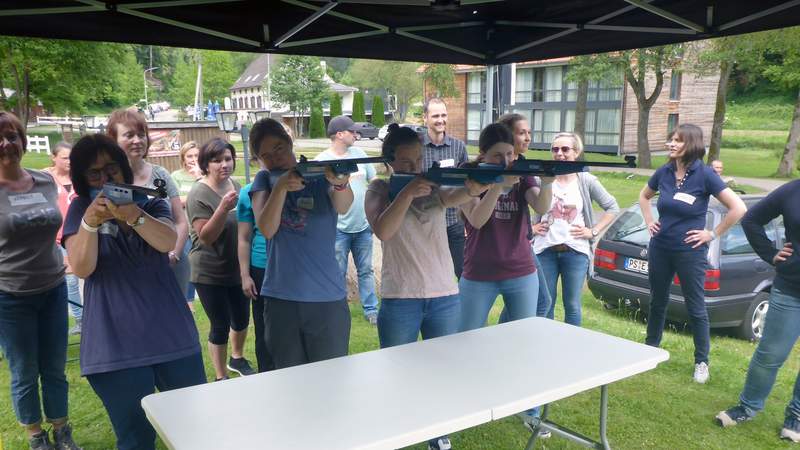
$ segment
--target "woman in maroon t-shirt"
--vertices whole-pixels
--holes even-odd
[[[461,206],[467,234],[465,249],[464,270],[459,284],[462,300],[461,331],[482,327],[486,322],[489,311],[498,295],[502,294],[511,321],[536,315],[538,292],[538,277],[528,237],[530,220],[529,205],[539,212],[548,210],[551,193],[549,182],[540,188],[533,177],[508,176],[505,183],[496,183],[483,196]],[[513,134],[504,124],[496,123],[485,127],[479,138],[480,162],[510,166],[515,159]]]

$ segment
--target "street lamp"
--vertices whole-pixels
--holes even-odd
[[[148,100],[147,90],[147,86],[146,73],[149,72],[159,69],[159,67],[150,67],[152,68],[145,69],[143,72],[144,95],[145,105],[145,109],[149,103]]]
[[[249,141],[249,131],[246,124],[242,124],[238,131],[236,126],[238,117],[238,113],[235,111],[226,110],[224,111],[219,111],[216,116],[219,129],[227,133],[236,132],[240,133],[244,147],[243,154],[246,184],[250,184],[250,166]]]
[[[271,111],[269,110],[259,110],[255,111],[250,111],[248,114],[251,123],[255,123],[262,119],[269,118],[271,117]]]

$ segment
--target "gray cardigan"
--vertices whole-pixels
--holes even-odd
[[[584,207],[582,212],[585,226],[592,229],[596,223],[592,206],[592,201],[594,201],[606,212],[618,214],[620,210],[619,206],[614,196],[607,191],[600,182],[597,177],[587,172],[581,172],[576,175],[578,175],[579,189],[582,199]],[[593,252],[590,252],[590,258],[589,271],[592,271],[593,260]],[[541,220],[541,214],[535,214],[534,219],[536,223]],[[594,243],[594,240],[589,241]]]

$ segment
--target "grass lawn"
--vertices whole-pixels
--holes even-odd
[[[733,429],[723,430],[713,423],[713,415],[737,402],[754,344],[717,334],[712,336],[711,379],[707,385],[698,385],[691,382],[693,349],[691,335],[673,330],[665,334],[664,347],[672,357],[653,371],[613,384],[610,388],[608,436],[614,449],[653,448],[674,449],[679,448],[740,449],[790,448],[776,438],[783,419],[783,408],[790,398],[795,377],[800,366],[795,352],[780,373],[765,410],[756,420]],[[105,411],[86,381],[80,377],[78,363],[70,362],[67,366],[70,385],[70,408],[77,441],[87,450],[105,450],[113,448],[114,436]],[[518,419],[511,417],[450,435],[456,449],[502,449],[523,448],[528,436]],[[630,312],[605,310],[587,290],[584,294],[584,327],[640,342],[644,340],[645,325]],[[555,403],[551,409],[553,421],[596,437],[599,390],[584,393]],[[3,361],[0,371],[0,434],[7,450],[27,448],[10,406],[8,371]],[[359,305],[351,305],[352,327],[350,348],[351,354],[378,349],[377,330],[362,319]],[[538,444],[536,448],[570,449],[581,448],[562,439],[554,437]],[[207,334],[209,325],[203,311],[199,309],[195,316],[202,337]],[[490,323],[496,323],[501,304],[499,300],[491,314]],[[254,361],[253,342],[250,337],[247,349],[248,358]],[[212,379],[211,365],[203,348],[208,378]],[[72,345],[69,351],[70,357],[77,357],[78,345]],[[426,448],[423,443],[410,448],[421,450]],[[358,411],[352,411],[353,420],[358,421]],[[547,370],[547,361],[542,360],[542,370]],[[563,311],[559,307],[556,317],[563,317]]]

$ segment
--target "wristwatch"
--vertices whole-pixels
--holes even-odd
[[[596,229],[592,228],[591,231],[592,238],[596,238],[599,234],[599,230],[598,232]]]
[[[145,222],[145,214],[142,212],[137,219],[136,219],[132,222],[126,222],[130,227],[135,228],[144,224]]]

